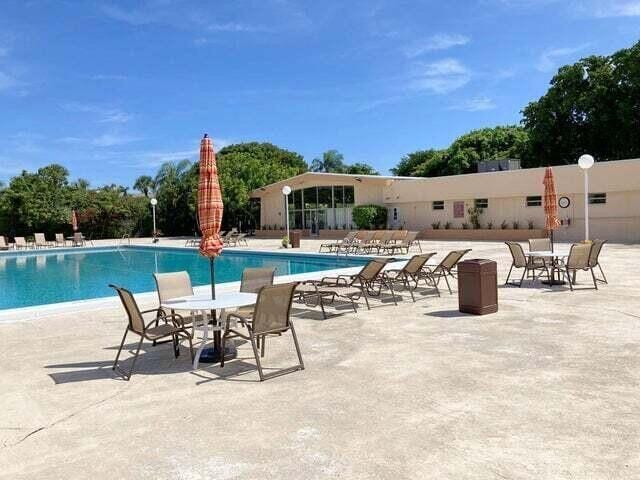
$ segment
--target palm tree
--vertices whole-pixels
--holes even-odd
[[[155,188],[155,182],[150,176],[146,175],[141,175],[143,176],[138,177],[135,182],[133,186],[134,189],[139,191],[145,195],[145,197],[148,197],[150,192],[152,192]]]

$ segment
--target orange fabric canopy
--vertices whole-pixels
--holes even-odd
[[[223,205],[219,183],[215,155],[211,139],[205,134],[201,142],[200,157],[198,195],[198,219],[202,237],[199,248],[201,254],[208,257],[215,257],[221,254],[223,247],[223,243],[219,235],[223,213]]]
[[[543,203],[545,215],[545,229],[548,231],[552,231],[556,229],[560,226],[560,221],[558,217],[558,208],[553,171],[551,167],[546,167],[543,183],[545,188]]]

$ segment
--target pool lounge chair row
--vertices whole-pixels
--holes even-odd
[[[343,240],[336,242],[328,242],[320,245],[319,252],[354,254],[361,254],[392,255],[399,253],[404,254],[408,254],[411,248],[416,247],[422,253],[422,247],[417,237],[419,232],[402,230],[377,230],[371,231],[364,230],[360,231],[351,231]]]
[[[55,240],[51,241],[47,240],[44,233],[34,233],[34,240],[27,241],[25,237],[21,236],[14,237],[14,243],[8,243],[4,236],[0,236],[0,250],[8,250],[12,248],[17,250],[22,249],[34,249],[47,248],[64,247],[69,245],[76,246],[83,246],[86,244],[86,240],[82,234],[77,232],[68,241],[65,237],[63,233],[55,233]]]
[[[221,231],[220,236],[224,245],[230,247],[244,246],[248,246],[247,238],[247,233],[240,233],[234,228],[229,231]],[[188,239],[185,243],[185,247],[195,247],[199,246],[201,238],[196,236],[192,238]]]

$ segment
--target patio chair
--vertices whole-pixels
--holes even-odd
[[[592,244],[592,247],[589,258],[589,265],[593,273],[595,267],[598,267],[602,276],[602,279],[595,277],[596,281],[601,283],[608,284],[607,279],[600,264],[599,259],[600,254],[603,247],[606,242],[606,240],[595,239]]]
[[[177,314],[169,314],[163,313],[163,318],[172,321],[159,326],[150,327],[151,323],[157,323],[157,317],[160,313],[159,309],[155,309],[140,311],[136,301],[133,295],[129,290],[113,285],[108,285],[117,291],[128,318],[128,323],[115,359],[112,369],[122,375],[125,380],[130,380],[143,340],[155,342],[164,338],[171,337],[175,358],[179,357],[179,339],[188,339],[192,362],[194,357],[192,342],[192,338],[183,325],[181,316]],[[127,336],[129,332],[141,336],[138,343],[130,369],[127,373],[117,364]],[[146,325],[143,314],[155,312],[156,316]]]
[[[394,231],[379,230],[381,231],[376,231],[372,239],[372,240],[361,246],[362,250],[367,253],[370,253],[374,250],[379,254],[381,250],[390,242],[394,234]]]
[[[567,278],[571,291],[574,290],[576,274],[578,270],[590,270],[595,289],[598,290],[597,281],[593,269],[590,265],[590,260],[591,252],[593,248],[593,244],[589,243],[572,244],[565,266],[564,274]]]
[[[367,244],[371,242],[377,232],[367,230],[365,231],[358,231],[354,242],[345,249],[345,253],[353,253],[358,254],[364,252],[363,247]],[[337,253],[340,253],[341,249],[337,249]]]
[[[187,271],[177,271],[179,272],[155,273],[153,275],[155,281],[160,305],[170,300],[186,296],[190,296],[194,294],[190,277]],[[189,316],[181,315],[182,326],[185,327],[191,326],[192,332],[192,337],[195,337],[195,325],[205,321],[200,314],[193,312]],[[164,316],[165,310],[159,306],[159,312],[157,317],[156,326],[158,326],[160,321]],[[175,315],[175,311],[171,310],[170,313]],[[156,341],[152,344],[156,345]]]
[[[328,253],[332,253],[334,250],[344,248],[350,246],[356,238],[358,231],[350,231],[340,242],[334,242],[324,243],[320,245],[318,253],[322,253],[323,248],[326,248]]]
[[[0,236],[0,250],[9,250],[10,247],[6,240],[7,239],[3,236]]]
[[[25,249],[29,248],[29,245],[26,240],[25,237],[14,237],[14,245],[15,249]]]
[[[56,233],[55,236],[55,245],[59,247],[62,246],[66,246],[67,243],[65,237],[63,233]]]
[[[241,245],[248,246],[247,238],[246,240],[247,234],[245,233],[239,233],[231,238],[230,242],[230,246],[236,247]]]
[[[275,268],[259,267],[261,268],[245,268],[242,273],[240,288],[240,292],[254,293],[258,293],[262,287],[273,285],[275,274]],[[244,306],[246,307],[241,307],[235,312],[245,317],[250,317],[253,313],[255,309],[255,306]]]
[[[85,245],[85,240],[83,235],[79,232],[74,232],[73,237],[72,244],[74,247],[83,246]]]
[[[35,248],[47,248],[52,246],[52,242],[47,241],[44,233],[35,233],[34,236],[34,244]]]
[[[337,277],[325,277],[321,280],[308,282],[316,285],[318,289],[326,293],[331,292],[333,298],[337,297],[346,299],[350,301],[355,312],[357,313],[357,300],[364,298],[368,309],[370,310],[369,297],[379,297],[383,287],[390,291],[395,305],[397,305],[393,286],[382,274],[385,265],[394,260],[389,258],[376,258],[368,262],[357,275],[340,275]]]
[[[512,256],[512,263],[504,285],[510,284],[516,286],[521,287],[526,275],[532,271],[533,275],[534,282],[536,278],[536,272],[540,271],[540,272],[544,271],[548,279],[550,278],[549,268],[545,262],[536,262],[534,258],[527,258],[521,245],[516,242],[505,242],[509,249]],[[521,279],[517,285],[515,282],[509,283],[510,276],[514,268],[520,268],[524,269]]]
[[[194,234],[195,235],[191,238],[187,239],[185,243],[185,247],[195,247],[199,245],[201,238]],[[222,233],[221,236],[223,235]]]
[[[449,252],[437,266],[432,269],[430,266],[425,265],[420,275],[426,277],[425,281],[431,283],[436,286],[438,286],[441,278],[444,278],[447,287],[450,294],[452,294],[452,292],[448,277],[455,278],[455,268],[464,255],[471,251],[471,249],[467,249],[463,250],[456,250]]]
[[[380,248],[385,251],[389,251],[392,255],[397,251],[408,254],[410,249],[412,245],[417,244],[419,248],[420,252],[423,252],[420,245],[416,238],[419,232],[415,231],[409,231],[404,238],[400,243],[391,243]]]
[[[248,319],[236,313],[228,313],[222,339],[222,346],[228,339],[239,338],[248,340],[251,344],[256,362],[260,381],[262,381],[299,370],[304,370],[304,365],[295,329],[291,317],[291,307],[297,282],[262,287],[259,291],[252,319]],[[260,358],[264,355],[264,350],[259,354],[258,349],[258,339],[274,335],[279,336],[291,330],[299,364],[266,374],[264,374]],[[236,320],[247,330],[247,334],[243,334],[238,330],[231,328],[231,320]],[[224,367],[224,356],[221,356],[220,367]]]
[[[435,251],[430,253],[414,255],[411,259],[409,259],[402,269],[393,269],[382,272],[389,283],[402,283],[405,289],[407,289],[410,293],[413,301],[415,302],[415,297],[413,291],[418,288],[418,283],[420,278],[424,278],[427,286],[433,286],[438,296],[440,296],[440,293],[437,284],[434,283],[430,285],[428,282],[427,277],[421,276],[422,269],[430,258],[435,255]]]
[[[529,246],[529,251],[551,251],[552,249],[551,240],[548,238],[537,238],[528,240]]]

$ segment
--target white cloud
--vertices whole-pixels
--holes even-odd
[[[105,106],[76,102],[69,102],[62,105],[65,110],[72,112],[93,114],[99,117],[97,121],[100,123],[126,123],[132,119],[132,115],[117,108],[103,107]]]
[[[16,87],[20,86],[20,82],[12,76],[1,71],[0,72],[0,92],[12,89]]]
[[[595,1],[591,8],[585,10],[592,13],[592,15],[599,18],[616,17],[633,17],[640,16],[640,1],[636,0],[598,0],[600,1]]]
[[[95,147],[101,147],[99,148],[118,146],[141,140],[141,138],[111,133],[107,133],[92,137],[78,137],[70,136],[61,138],[57,140],[60,143],[71,145]]]
[[[468,69],[456,59],[448,58],[436,62],[425,64],[417,64],[415,73],[411,78],[409,86],[415,90],[425,90],[437,94],[445,94],[460,88],[469,82],[471,75]]]
[[[461,46],[469,43],[470,38],[466,36],[458,34],[437,34],[416,43],[404,49],[405,55],[409,58],[413,58],[421,55],[427,52],[445,50],[457,46]]]
[[[491,110],[496,108],[496,105],[493,100],[487,97],[476,97],[471,99],[460,102],[453,105],[448,109],[453,110],[457,110],[469,112],[473,112]]]
[[[587,46],[582,44],[582,46],[574,47],[553,48],[545,51],[541,54],[536,65],[536,67],[539,71],[546,72],[552,71],[558,68],[560,62],[564,62],[563,58],[569,57],[582,50]]]

